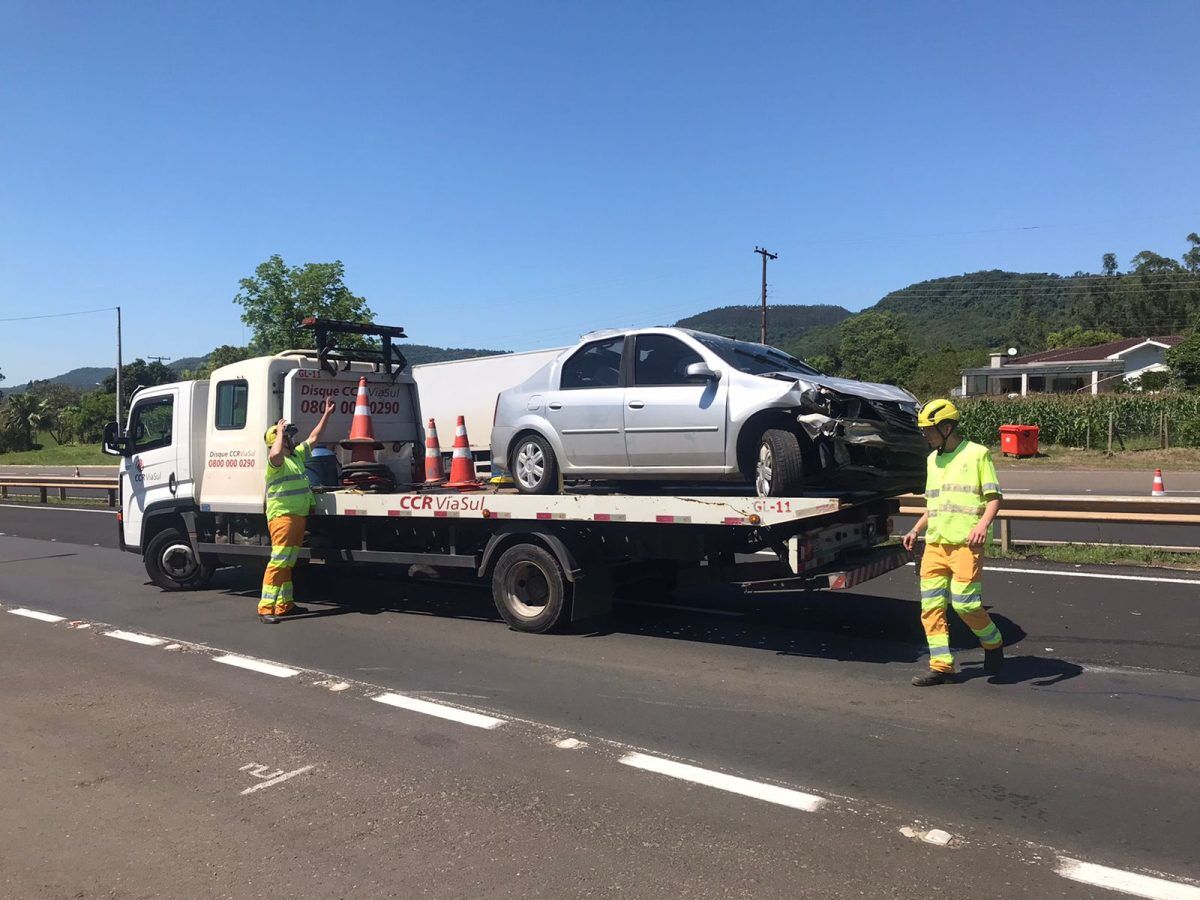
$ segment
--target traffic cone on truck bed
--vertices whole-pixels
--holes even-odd
[[[1152,496],[1157,497],[1166,496],[1166,492],[1161,468],[1155,470],[1152,487]]]
[[[453,449],[450,478],[446,486],[460,490],[477,490],[482,488],[482,484],[476,479],[474,471],[474,463],[467,436],[464,416],[457,416],[455,440]]]
[[[383,448],[383,444],[375,439],[369,405],[369,393],[365,376],[360,376],[351,430],[348,438],[341,442],[341,446],[352,451],[351,462],[342,469],[341,484],[348,487],[391,490],[395,485],[395,480],[388,466],[377,463],[375,452]]]
[[[426,445],[424,466],[425,476],[424,484],[429,486],[440,485],[444,483],[446,479],[443,469],[442,459],[435,419],[429,418],[426,432]]]

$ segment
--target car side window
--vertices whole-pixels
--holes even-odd
[[[561,370],[560,389],[566,390],[608,387],[619,386],[624,337],[620,337],[599,341],[585,345],[564,363]]]
[[[170,446],[172,441],[173,398],[170,394],[138,402],[134,407],[130,422],[129,433],[133,439],[132,452],[139,453]]]
[[[693,384],[705,382],[703,378],[688,378],[687,373],[688,366],[705,361],[698,353],[676,338],[661,334],[643,334],[635,337],[634,383],[638,386],[660,386]]]

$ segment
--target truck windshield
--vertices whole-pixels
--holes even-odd
[[[802,361],[791,356],[776,348],[764,345],[718,337],[713,335],[692,333],[693,337],[727,363],[746,374],[761,375],[777,372],[796,373],[806,375],[819,375],[819,372]]]

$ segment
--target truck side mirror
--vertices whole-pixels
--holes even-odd
[[[689,364],[686,370],[686,374],[689,379],[700,379],[706,381],[718,381],[721,377],[721,371],[714,371],[705,361]]]
[[[119,423],[110,421],[105,427],[102,445],[102,452],[108,455],[119,456],[128,456],[128,442],[127,438],[119,435]]]

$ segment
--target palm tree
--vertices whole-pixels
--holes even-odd
[[[35,436],[48,412],[45,403],[36,397],[27,393],[9,396],[5,411],[5,426],[17,439],[17,449],[33,449]]]

